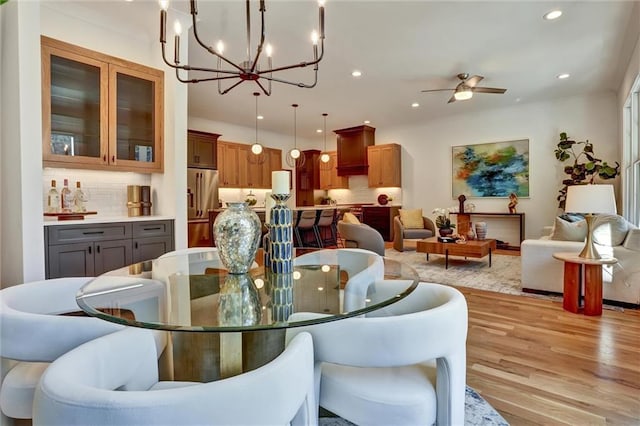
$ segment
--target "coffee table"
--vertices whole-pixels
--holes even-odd
[[[448,259],[450,254],[451,255],[478,258],[482,258],[489,255],[489,265],[491,268],[492,258],[492,251],[496,249],[496,239],[474,240],[467,241],[463,244],[459,244],[454,242],[450,243],[439,242],[437,237],[432,237],[418,241],[416,251],[426,253],[426,260],[429,261],[429,254],[438,254],[445,255],[445,269],[448,269]]]

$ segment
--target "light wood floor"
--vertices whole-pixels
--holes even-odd
[[[564,311],[561,303],[524,296],[516,296],[459,287],[467,299],[469,314],[469,325],[467,349],[467,384],[480,393],[512,425],[598,425],[603,424],[640,425],[640,311],[627,309],[623,311],[604,310],[602,317],[589,317]]]

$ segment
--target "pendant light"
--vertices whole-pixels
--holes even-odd
[[[297,131],[297,116],[296,112],[299,105],[297,104],[292,104],[293,109],[294,113],[294,145],[292,149],[288,151],[286,158],[287,164],[291,167],[302,167],[305,162],[305,154],[297,148],[297,139],[296,135]]]
[[[323,132],[324,140],[324,149],[319,158],[319,165],[321,170],[327,170],[331,168],[330,161],[330,155],[327,150],[326,141],[326,121],[328,114],[323,112],[324,128]]]
[[[254,92],[253,94],[255,97],[255,142],[251,146],[251,153],[248,157],[248,162],[252,164],[260,164],[264,163],[265,159],[264,149],[262,145],[258,141],[258,98],[260,94],[259,92]]]

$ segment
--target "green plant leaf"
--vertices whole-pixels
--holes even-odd
[[[560,140],[567,140],[567,133],[565,132],[561,132],[560,135]]]
[[[596,165],[593,161],[589,161],[591,162],[585,164],[585,169],[588,171],[594,171],[592,170],[596,169]]]
[[[565,140],[560,142],[557,145],[559,149],[563,149],[563,150],[571,148],[575,143],[574,141]]]

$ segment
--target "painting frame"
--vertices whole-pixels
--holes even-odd
[[[452,199],[464,194],[468,198],[508,198],[510,194],[515,193],[518,198],[529,198],[530,185],[529,172],[529,138],[512,140],[465,145],[452,146]]]

